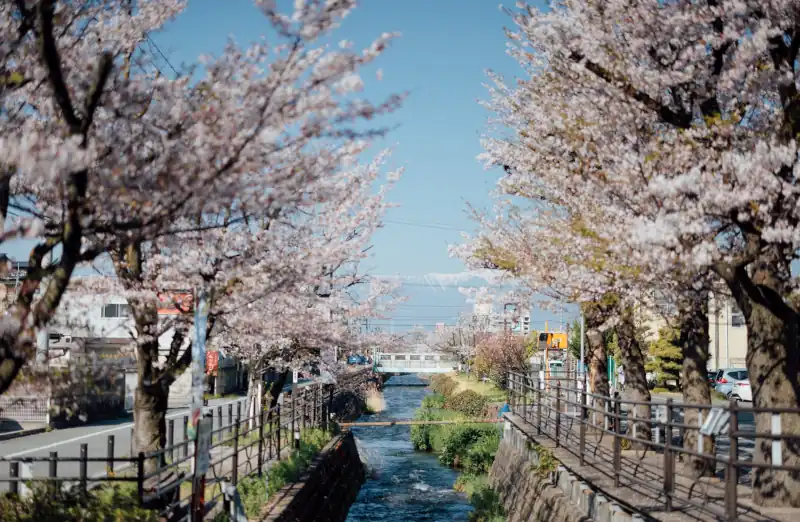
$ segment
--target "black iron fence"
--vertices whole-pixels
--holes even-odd
[[[105,451],[96,445],[80,444],[78,455],[66,456],[51,451],[49,455],[0,457],[0,483],[13,495],[25,495],[34,484],[44,484],[86,492],[103,483],[127,483],[144,507],[157,510],[160,516],[171,521],[208,519],[221,511],[230,512],[232,499],[229,486],[236,486],[242,478],[253,475],[262,476],[272,464],[286,457],[299,444],[304,431],[314,428],[329,428],[331,405],[336,391],[332,385],[313,385],[298,389],[296,394],[285,394],[283,402],[271,407],[262,400],[253,405],[244,400],[222,406],[204,408],[204,417],[211,419],[211,439],[207,472],[201,477],[192,472],[196,464],[195,443],[188,438],[188,415],[184,415],[177,427],[174,419],[167,419],[167,442],[163,449],[152,452],[129,453],[120,458],[115,435],[107,435]],[[176,438],[176,428],[182,431]]]
[[[576,380],[538,380],[535,376],[510,373],[508,384],[510,405],[513,413],[532,429],[532,433],[552,442],[553,447],[562,448],[578,458],[581,466],[590,466],[612,480],[614,487],[636,487],[638,492],[646,491],[667,511],[698,512],[701,520],[712,517],[722,520],[771,520],[753,514],[758,510],[749,499],[753,473],[758,470],[777,472],[800,473],[800,466],[785,464],[786,455],[792,455],[800,443],[800,433],[782,430],[780,426],[793,426],[800,413],[800,408],[757,408],[732,401],[715,404],[685,404],[672,399],[645,401],[623,400],[618,393],[611,396],[592,394]],[[756,416],[769,416],[770,432],[756,431]]]

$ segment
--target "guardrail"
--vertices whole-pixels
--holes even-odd
[[[115,435],[107,435],[106,456],[89,456],[89,444],[81,444],[79,456],[62,456],[53,451],[47,456],[0,458],[0,473],[7,470],[7,474],[0,475],[0,484],[6,484],[10,493],[18,495],[26,493],[25,489],[33,484],[48,484],[54,487],[76,488],[85,493],[102,483],[136,483],[136,493],[143,506],[157,510],[160,517],[169,521],[198,520],[209,519],[220,511],[230,512],[231,498],[225,494],[225,485],[236,486],[241,478],[256,474],[261,477],[271,463],[281,460],[294,445],[298,445],[303,432],[314,427],[329,427],[331,406],[335,391],[333,385],[318,385],[299,389],[296,397],[290,394],[284,404],[267,409],[262,402],[251,416],[241,410],[243,401],[228,405],[226,413],[222,407],[206,408],[205,417],[211,417],[211,439],[209,467],[203,481],[193,479],[191,471],[195,456],[194,441],[188,440],[188,416],[183,416],[182,439],[176,442],[174,418],[167,421],[167,445],[161,450],[120,457],[115,452]],[[105,472],[90,474],[89,467],[99,464],[105,464]],[[41,473],[42,463],[47,463],[47,473]],[[63,475],[65,467],[74,472]]]
[[[781,433],[781,415],[800,415],[800,408],[744,408],[734,401],[720,405],[678,403],[672,400],[644,402],[594,394],[561,381],[541,382],[526,375],[510,373],[508,382],[510,407],[535,433],[553,441],[555,448],[562,448],[579,458],[580,466],[589,466],[613,479],[613,487],[637,486],[638,491],[649,491],[655,501],[663,503],[663,511],[696,510],[722,520],[737,520],[746,515],[752,517],[753,506],[740,501],[740,486],[749,484],[749,471],[760,469],[800,473],[800,466],[783,465],[783,445],[800,445],[800,434]],[[771,462],[757,462],[752,459],[757,440],[771,446]],[[754,420],[756,415],[770,415],[772,430],[767,433],[755,431]],[[693,462],[701,467],[685,474],[675,463],[680,459]],[[715,453],[705,451],[709,440],[715,441]],[[624,454],[623,444],[635,452],[634,458]],[[709,474],[718,477],[719,481],[704,480]]]

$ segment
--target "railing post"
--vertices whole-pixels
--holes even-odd
[[[263,408],[259,404],[258,431],[258,446],[257,469],[258,477],[262,477],[262,464],[264,452],[264,413]]]
[[[88,464],[86,460],[88,456],[88,444],[82,443],[80,446],[79,479],[80,491],[84,494],[88,493],[87,492]]]
[[[228,435],[231,435],[233,428],[233,404],[229,402],[228,407]]]
[[[542,426],[541,428],[542,420],[542,392],[541,385],[540,381],[537,385],[536,395],[537,401],[536,399],[537,405],[536,403],[537,415],[537,434],[540,435],[542,434]]]
[[[224,427],[224,422],[223,415],[222,406],[218,406],[217,409],[218,419],[219,437],[222,438],[223,436],[223,432],[222,428]],[[212,418],[212,429],[213,427],[213,416]]]
[[[139,452],[137,459],[137,495],[141,503],[144,499],[144,478],[145,456],[144,452]]]
[[[281,405],[277,404],[276,408],[277,422],[277,427],[276,450],[276,460],[281,461],[281,432],[282,428],[281,423]]]
[[[183,456],[184,458],[188,457],[188,448],[189,444],[188,439],[188,416],[185,415],[182,422],[183,426]]]
[[[673,399],[669,398],[666,402],[665,428],[664,445],[664,459],[663,463],[664,475],[665,510],[668,512],[672,511],[672,499],[674,488],[674,459],[672,454],[671,439],[673,416]]]
[[[555,430],[556,448],[560,447],[560,438],[561,416],[561,384],[558,380],[556,387],[556,423]]]
[[[115,439],[115,435],[108,435],[107,440],[107,457],[106,472],[108,476],[114,476],[114,461]]]
[[[304,389],[301,400],[302,404],[301,411],[300,426],[301,426],[300,430],[305,433],[306,429],[306,422],[308,406],[308,393],[307,389]]]
[[[620,487],[621,456],[621,440],[620,436],[621,432],[621,403],[619,399],[619,394],[616,392],[613,399],[614,403],[614,424],[613,454],[614,480],[615,487]]]
[[[522,415],[523,419],[527,419],[527,388],[525,374],[520,374],[520,390],[522,394]]]
[[[169,447],[169,453],[170,461],[173,462],[175,461],[174,443],[174,419],[168,419],[167,444],[168,449]]]
[[[295,421],[296,414],[295,393],[296,390],[293,390],[293,392],[291,395],[291,434],[290,436],[293,440],[294,436],[296,419]],[[290,445],[292,444],[290,439],[289,444]]]
[[[237,403],[237,414],[234,425],[233,453],[232,458],[232,473],[231,478],[233,486],[238,485],[239,450],[239,439],[241,418],[240,413],[240,403]],[[226,513],[230,513],[230,502],[227,496],[225,496],[224,505],[224,509]]]
[[[327,428],[328,432],[332,429],[331,424],[331,416],[333,412],[333,405],[334,389],[335,389],[334,385],[330,385],[328,393],[328,409],[326,418]]]
[[[580,400],[581,404],[580,443],[580,465],[582,466],[585,464],[586,436],[588,417],[587,398],[585,387],[581,387],[581,396]]]
[[[50,452],[49,469],[49,478],[57,478],[58,474],[57,475],[58,463],[58,452]]]
[[[19,478],[19,462],[13,461],[9,463],[9,472],[10,478],[15,479]],[[19,480],[14,480],[10,482],[10,493],[14,495],[19,495]]]
[[[736,402],[732,400],[729,406],[730,417],[729,424],[729,454],[726,466],[725,479],[725,512],[727,520],[730,522],[737,520],[737,498],[738,476],[738,468],[736,463],[738,460],[738,438],[736,434],[738,431],[738,406]]]

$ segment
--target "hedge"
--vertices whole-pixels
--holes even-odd
[[[438,374],[431,377],[431,387],[433,391],[443,396],[448,397],[454,392],[458,385],[457,382],[447,375],[442,374]]]
[[[466,390],[449,397],[446,403],[446,408],[456,411],[470,417],[478,417],[484,415],[487,405],[487,401],[486,397],[471,390]]]

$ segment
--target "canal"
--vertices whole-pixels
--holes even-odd
[[[448,522],[467,521],[472,509],[465,496],[453,490],[453,485],[458,475],[454,470],[441,466],[434,455],[415,452],[410,441],[410,426],[394,426],[353,428],[363,458],[368,463],[369,475],[349,513],[347,522],[381,521],[394,522]],[[420,382],[416,376],[391,377],[384,387],[385,408],[383,412],[358,419],[380,421],[413,418],[415,411],[429,392],[425,387],[406,385]]]

